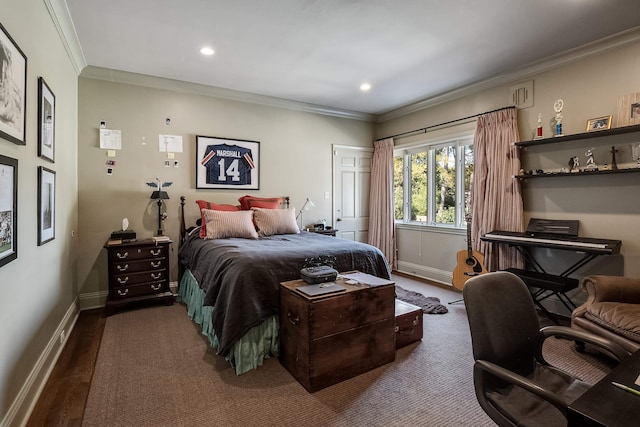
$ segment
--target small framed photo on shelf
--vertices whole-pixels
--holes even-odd
[[[38,247],[54,239],[55,237],[55,200],[56,186],[55,184],[56,172],[41,166],[38,169]]]
[[[618,106],[616,126],[619,127],[634,125],[640,124],[640,92],[618,97]]]
[[[0,122],[0,136],[16,144],[26,145],[26,125],[27,59],[25,55],[3,26],[0,23],[0,50],[2,57],[0,64],[0,103],[1,107]]]
[[[55,96],[42,77],[38,77],[38,155],[47,160],[54,162],[55,148]]]
[[[16,259],[17,257],[17,227],[18,215],[17,211],[18,187],[17,183],[18,175],[18,160],[16,159],[0,155],[0,267]]]
[[[610,129],[611,125],[612,115],[608,115],[610,116],[606,116],[590,119],[587,121],[586,130],[588,132]]]

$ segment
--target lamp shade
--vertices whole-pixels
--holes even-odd
[[[164,191],[153,191],[151,196],[150,199],[169,199],[168,193]]]

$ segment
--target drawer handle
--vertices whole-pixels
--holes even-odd
[[[161,253],[161,249],[155,250],[155,252],[152,248],[150,251],[152,255],[156,256],[160,254]]]
[[[161,261],[159,261],[156,263],[155,264],[152,260],[150,263],[153,268],[157,268],[160,267],[161,263]]]
[[[128,264],[123,265],[125,266],[117,265],[117,269],[122,272],[127,270],[129,266],[128,265]]]
[[[117,290],[118,294],[118,295],[122,296],[126,296],[128,294],[129,290],[128,288],[123,291],[119,289]]]
[[[162,277],[162,273],[157,273],[157,275],[153,273],[151,273],[151,277],[155,280],[160,279]]]
[[[402,330],[402,332],[398,326],[395,326],[395,331],[397,335],[414,335],[414,328],[412,328],[409,330]]]
[[[289,321],[294,325],[295,325],[299,324],[300,320],[299,316],[295,316],[294,318],[291,312],[288,312],[287,315]]]
[[[162,285],[160,284],[154,285],[156,284],[152,284],[151,287],[154,291],[157,291],[161,289]]]
[[[119,259],[124,259],[128,257],[128,252],[126,252],[123,254],[122,254],[119,252],[117,252],[116,255]]]
[[[122,278],[118,277],[117,280],[120,284],[124,284],[128,282],[129,278],[128,276],[124,278]]]

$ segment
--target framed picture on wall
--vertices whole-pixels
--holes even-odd
[[[0,155],[0,267],[8,263],[17,258],[17,221],[18,217],[17,210],[17,198],[18,160],[6,156]]]
[[[617,127],[635,125],[640,124],[640,92],[618,97]]]
[[[2,25],[0,25],[0,137],[23,146],[26,142],[25,134],[26,130],[26,92],[27,58]]]
[[[236,189],[259,190],[260,169],[259,167],[260,155],[259,149],[260,143],[256,141],[232,139],[204,136],[196,136],[196,189]]]
[[[56,172],[41,166],[38,169],[38,246],[45,244],[55,238],[55,195],[56,191],[55,178]]]
[[[54,162],[55,148],[55,96],[41,76],[38,79],[38,155],[47,160]]]

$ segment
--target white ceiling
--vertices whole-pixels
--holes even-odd
[[[640,2],[634,0],[229,0],[66,0],[87,65],[172,79],[363,113],[380,114],[503,74],[512,72],[560,53],[640,25]],[[205,45],[212,46],[216,54],[205,58],[198,50]],[[360,92],[359,85],[366,81],[373,86],[369,92]]]

